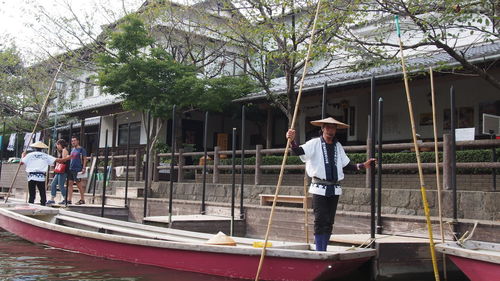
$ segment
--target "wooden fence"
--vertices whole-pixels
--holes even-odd
[[[244,151],[246,157],[255,157],[255,163],[252,165],[244,165],[245,171],[251,171],[254,175],[254,184],[260,185],[263,172],[272,170],[279,171],[281,167],[280,165],[266,165],[262,164],[262,157],[265,155],[283,155],[285,148],[273,149],[263,149],[261,145],[257,145],[255,149]],[[199,163],[186,164],[186,158],[200,158],[204,156],[204,152],[185,152],[181,148],[175,154],[174,176],[179,183],[185,181],[185,175],[187,171],[194,171],[201,172],[204,166]],[[206,154],[214,161],[208,165],[207,163],[207,176],[211,176],[211,183],[220,183],[219,176],[222,171],[232,171],[233,165],[221,165],[221,158],[231,159],[233,151],[229,150],[221,150],[216,146],[213,151],[210,151]],[[439,163],[443,171],[443,180],[445,188],[450,186],[451,178],[451,143],[446,134],[443,142],[439,142],[438,146],[443,153],[443,162]],[[143,163],[144,155],[144,151],[138,149],[135,154],[130,156],[129,170],[134,170],[135,180],[139,180],[144,179]],[[466,148],[490,148],[494,149],[500,146],[500,140],[475,140],[457,142],[457,149]],[[167,171],[170,176],[170,165],[164,166],[160,165],[160,158],[171,158],[171,153],[161,153],[153,155],[153,170],[151,174],[153,182],[160,180],[160,171]],[[492,162],[461,162],[456,164],[456,168],[484,168],[491,169],[500,168],[500,162]],[[382,145],[382,151],[411,151],[414,147],[413,143],[399,143],[397,144],[386,144]],[[417,170],[417,163],[382,164],[382,170]],[[344,146],[345,152],[367,152],[367,145],[357,145],[355,146]],[[115,167],[121,162],[123,166],[126,166],[126,155],[114,155],[110,157]],[[419,144],[419,150],[434,151],[434,142],[424,142]],[[286,165],[284,170],[305,170],[305,165],[301,164],[299,165]],[[435,169],[435,163],[421,163],[424,169]],[[240,163],[242,150],[235,150],[237,162]],[[241,171],[241,165],[235,165],[237,171]]]

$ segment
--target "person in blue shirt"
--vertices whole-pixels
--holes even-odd
[[[68,198],[67,204],[72,204],[73,184],[76,183],[78,189],[80,194],[80,200],[74,204],[79,205],[85,204],[85,199],[84,195],[85,191],[85,187],[82,181],[78,176],[79,173],[84,174],[86,173],[87,153],[85,149],[80,146],[80,142],[77,136],[72,136],[71,141],[72,149],[70,155],[62,159],[65,161],[70,160],[69,170],[68,177]]]

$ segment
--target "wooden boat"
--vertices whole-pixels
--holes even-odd
[[[6,204],[0,205],[0,227],[29,241],[93,256],[186,271],[237,278],[254,279],[262,249],[252,246],[256,239],[233,237],[238,246],[209,245],[205,242],[214,236],[210,234],[164,228],[108,219],[64,210],[28,204]],[[312,250],[312,245],[305,243],[271,241],[272,245],[266,249],[266,256],[260,276],[260,280],[327,280],[344,275],[355,269],[375,255],[375,250],[350,247],[342,247],[330,246],[327,252],[317,252]]]
[[[500,280],[500,244],[467,240],[463,243],[453,242],[444,243],[436,245],[436,250],[447,255],[468,278],[472,281],[485,281]]]

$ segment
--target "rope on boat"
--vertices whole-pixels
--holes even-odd
[[[457,244],[461,247],[465,248],[465,247],[464,243],[468,240],[472,238],[473,235],[478,224],[478,221],[475,221],[473,228],[470,232],[468,231],[466,231],[459,239],[455,234],[451,226],[452,222],[447,222],[448,226],[449,227],[454,238]]]
[[[259,277],[265,257],[268,240],[274,212],[280,187],[282,182],[284,173],[284,169],[287,159],[288,153],[291,143],[291,139],[288,138],[284,153],[279,176],[274,197],[267,228],[265,236],[264,246],[262,248],[260,259],[258,267],[256,274],[255,281],[259,281]],[[318,0],[314,19],[312,27],[311,35],[306,57],[304,63],[303,73],[301,79],[296,101],[293,115],[291,123],[290,128],[293,129],[295,124],[299,107],[301,96],[310,56],[313,44],[317,21],[319,13],[321,0]]]
[[[51,84],[44,102],[42,107],[35,124],[32,131],[31,136],[33,136],[37,128],[38,124],[40,121],[42,115],[47,105],[50,96],[54,85],[60,71],[63,65],[63,62],[61,62],[53,79]],[[7,203],[8,200],[10,195],[11,191],[21,167],[22,163],[21,161],[20,161],[15,174],[14,175],[10,186],[6,196],[5,195],[5,199],[4,203]]]
[[[432,227],[430,219],[430,212],[426,195],[426,191],[419,149],[418,142],[417,144],[416,130],[412,103],[411,99],[409,86],[403,51],[403,47],[400,33],[400,29],[398,16],[396,16],[395,19],[398,40],[399,44],[401,62],[403,73],[404,83],[407,100],[407,102],[410,118],[412,134],[414,146],[417,162],[418,167],[421,190],[422,199],[427,226],[429,235],[430,249],[435,279],[436,281],[440,280],[438,267],[436,259],[434,243],[432,231]]]

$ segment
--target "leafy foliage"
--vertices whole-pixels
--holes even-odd
[[[233,99],[249,92],[255,88],[249,79],[244,77],[225,77],[206,79],[199,78],[196,66],[182,64],[176,60],[160,46],[156,45],[155,41],[148,33],[144,24],[137,15],[128,15],[118,27],[117,31],[112,33],[108,45],[113,52],[104,53],[98,56],[97,62],[102,69],[98,75],[99,84],[104,87],[104,91],[124,98],[124,108],[142,111],[150,110],[153,116],[168,119],[173,105],[177,105],[181,110],[192,109],[197,109],[213,111],[222,111],[227,104]]]
[[[492,151],[489,149],[483,149],[481,150],[463,150],[457,151],[457,162],[492,162]],[[382,160],[384,164],[393,164],[416,163],[416,157],[414,152],[400,152],[396,153],[383,153]],[[281,165],[283,157],[281,156],[263,156],[261,165]],[[366,161],[366,153],[348,153],[351,163],[360,163]],[[486,174],[491,173],[491,169],[457,169],[457,172],[469,174]],[[422,163],[434,163],[434,152],[420,152]],[[287,157],[287,165],[301,165],[303,163],[298,156],[291,155]],[[400,170],[393,170],[389,171],[385,170],[384,173],[404,174],[415,173],[418,171]],[[245,165],[255,165],[255,157],[249,157],[244,160]],[[232,159],[220,159],[220,165],[232,165]],[[241,157],[235,158],[236,165],[240,165],[241,161]],[[497,161],[500,161],[500,150],[497,150]],[[439,153],[440,162],[442,160],[442,153]],[[278,173],[278,171],[274,171],[270,173]],[[350,171],[346,171],[346,173],[351,173]],[[496,173],[500,172],[499,168]],[[213,164],[213,162],[208,163]]]
[[[7,131],[31,131],[40,113],[42,114],[37,130],[51,126],[48,116],[50,109],[46,107],[42,113],[41,111],[48,91],[55,72],[55,68],[51,61],[47,61],[41,64],[26,67],[21,55],[15,46],[7,46],[0,50],[0,114],[2,118],[6,123]],[[49,103],[55,99],[56,95],[52,93],[49,99]]]

